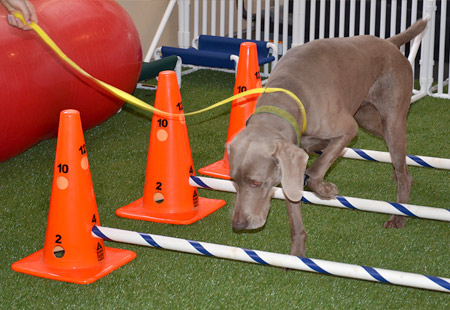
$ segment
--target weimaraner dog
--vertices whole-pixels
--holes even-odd
[[[255,113],[249,120],[246,127],[232,141],[228,146],[230,173],[237,192],[232,218],[233,230],[252,230],[264,226],[269,210],[274,187],[281,183],[286,200],[291,230],[291,255],[304,256],[306,235],[301,214],[301,201],[304,184],[322,198],[331,199],[339,193],[335,184],[324,181],[324,175],[343,150],[357,134],[359,125],[375,135],[384,138],[391,155],[395,179],[398,187],[397,202],[408,203],[412,182],[406,163],[406,120],[411,98],[413,77],[411,65],[399,50],[400,46],[410,41],[425,29],[428,20],[418,21],[402,33],[386,40],[371,36],[362,36],[317,40],[291,49],[282,58],[272,72],[267,83],[267,88],[284,88],[294,93],[305,106],[307,122],[306,130],[301,137],[295,127],[303,128],[303,116],[297,102],[290,96],[282,92],[262,94],[258,99]],[[385,223],[384,227],[402,228],[405,224],[405,217],[394,215]],[[310,167],[306,168],[309,153],[318,151],[322,154]],[[260,110],[269,106],[268,110]],[[300,147],[297,142],[301,138]]]

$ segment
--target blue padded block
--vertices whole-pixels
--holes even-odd
[[[198,50],[193,48],[189,48],[187,49],[171,47],[163,46],[161,50],[163,57],[174,55],[180,56],[183,64],[188,64],[200,66],[215,67],[231,69],[235,69],[235,65],[234,61],[230,60],[230,54]]]
[[[257,46],[257,52],[259,58],[266,58],[269,52],[269,48],[266,47],[267,43],[265,41],[261,41],[241,39],[225,37],[206,35],[200,35],[198,41],[198,50],[206,50],[237,55],[239,55],[240,47],[241,43],[246,42],[254,42]]]
[[[260,66],[271,62],[275,61],[275,57],[274,56],[270,56],[266,58],[259,58],[258,61]]]
[[[275,60],[274,56],[267,57],[270,49],[266,47],[267,43],[263,41],[250,40],[224,37],[207,35],[200,35],[198,42],[198,49],[190,48],[186,49],[163,46],[161,50],[162,57],[166,57],[172,55],[176,55],[181,57],[183,64],[188,64],[200,66],[213,67],[231,69],[235,69],[235,65],[234,61],[230,60],[230,56],[233,55],[239,56],[240,46],[242,42],[253,42],[257,45],[258,61],[259,65],[263,65],[271,62]]]

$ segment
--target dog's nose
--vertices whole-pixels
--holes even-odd
[[[246,229],[248,226],[248,222],[244,219],[236,219],[238,220],[233,219],[232,222],[232,226],[234,230],[238,230],[237,231]]]

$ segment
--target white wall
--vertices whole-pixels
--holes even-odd
[[[158,27],[162,17],[169,2],[168,0],[116,0],[130,15],[134,22],[139,33],[144,57],[149,47]],[[175,6],[174,10],[158,45],[178,46],[178,6]]]

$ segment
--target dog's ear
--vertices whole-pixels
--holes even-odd
[[[277,160],[280,166],[282,175],[281,180],[283,191],[287,199],[291,201],[297,202],[301,200],[303,194],[304,178],[308,157],[307,153],[302,149],[287,141],[278,141],[276,144],[276,150],[274,156]]]

